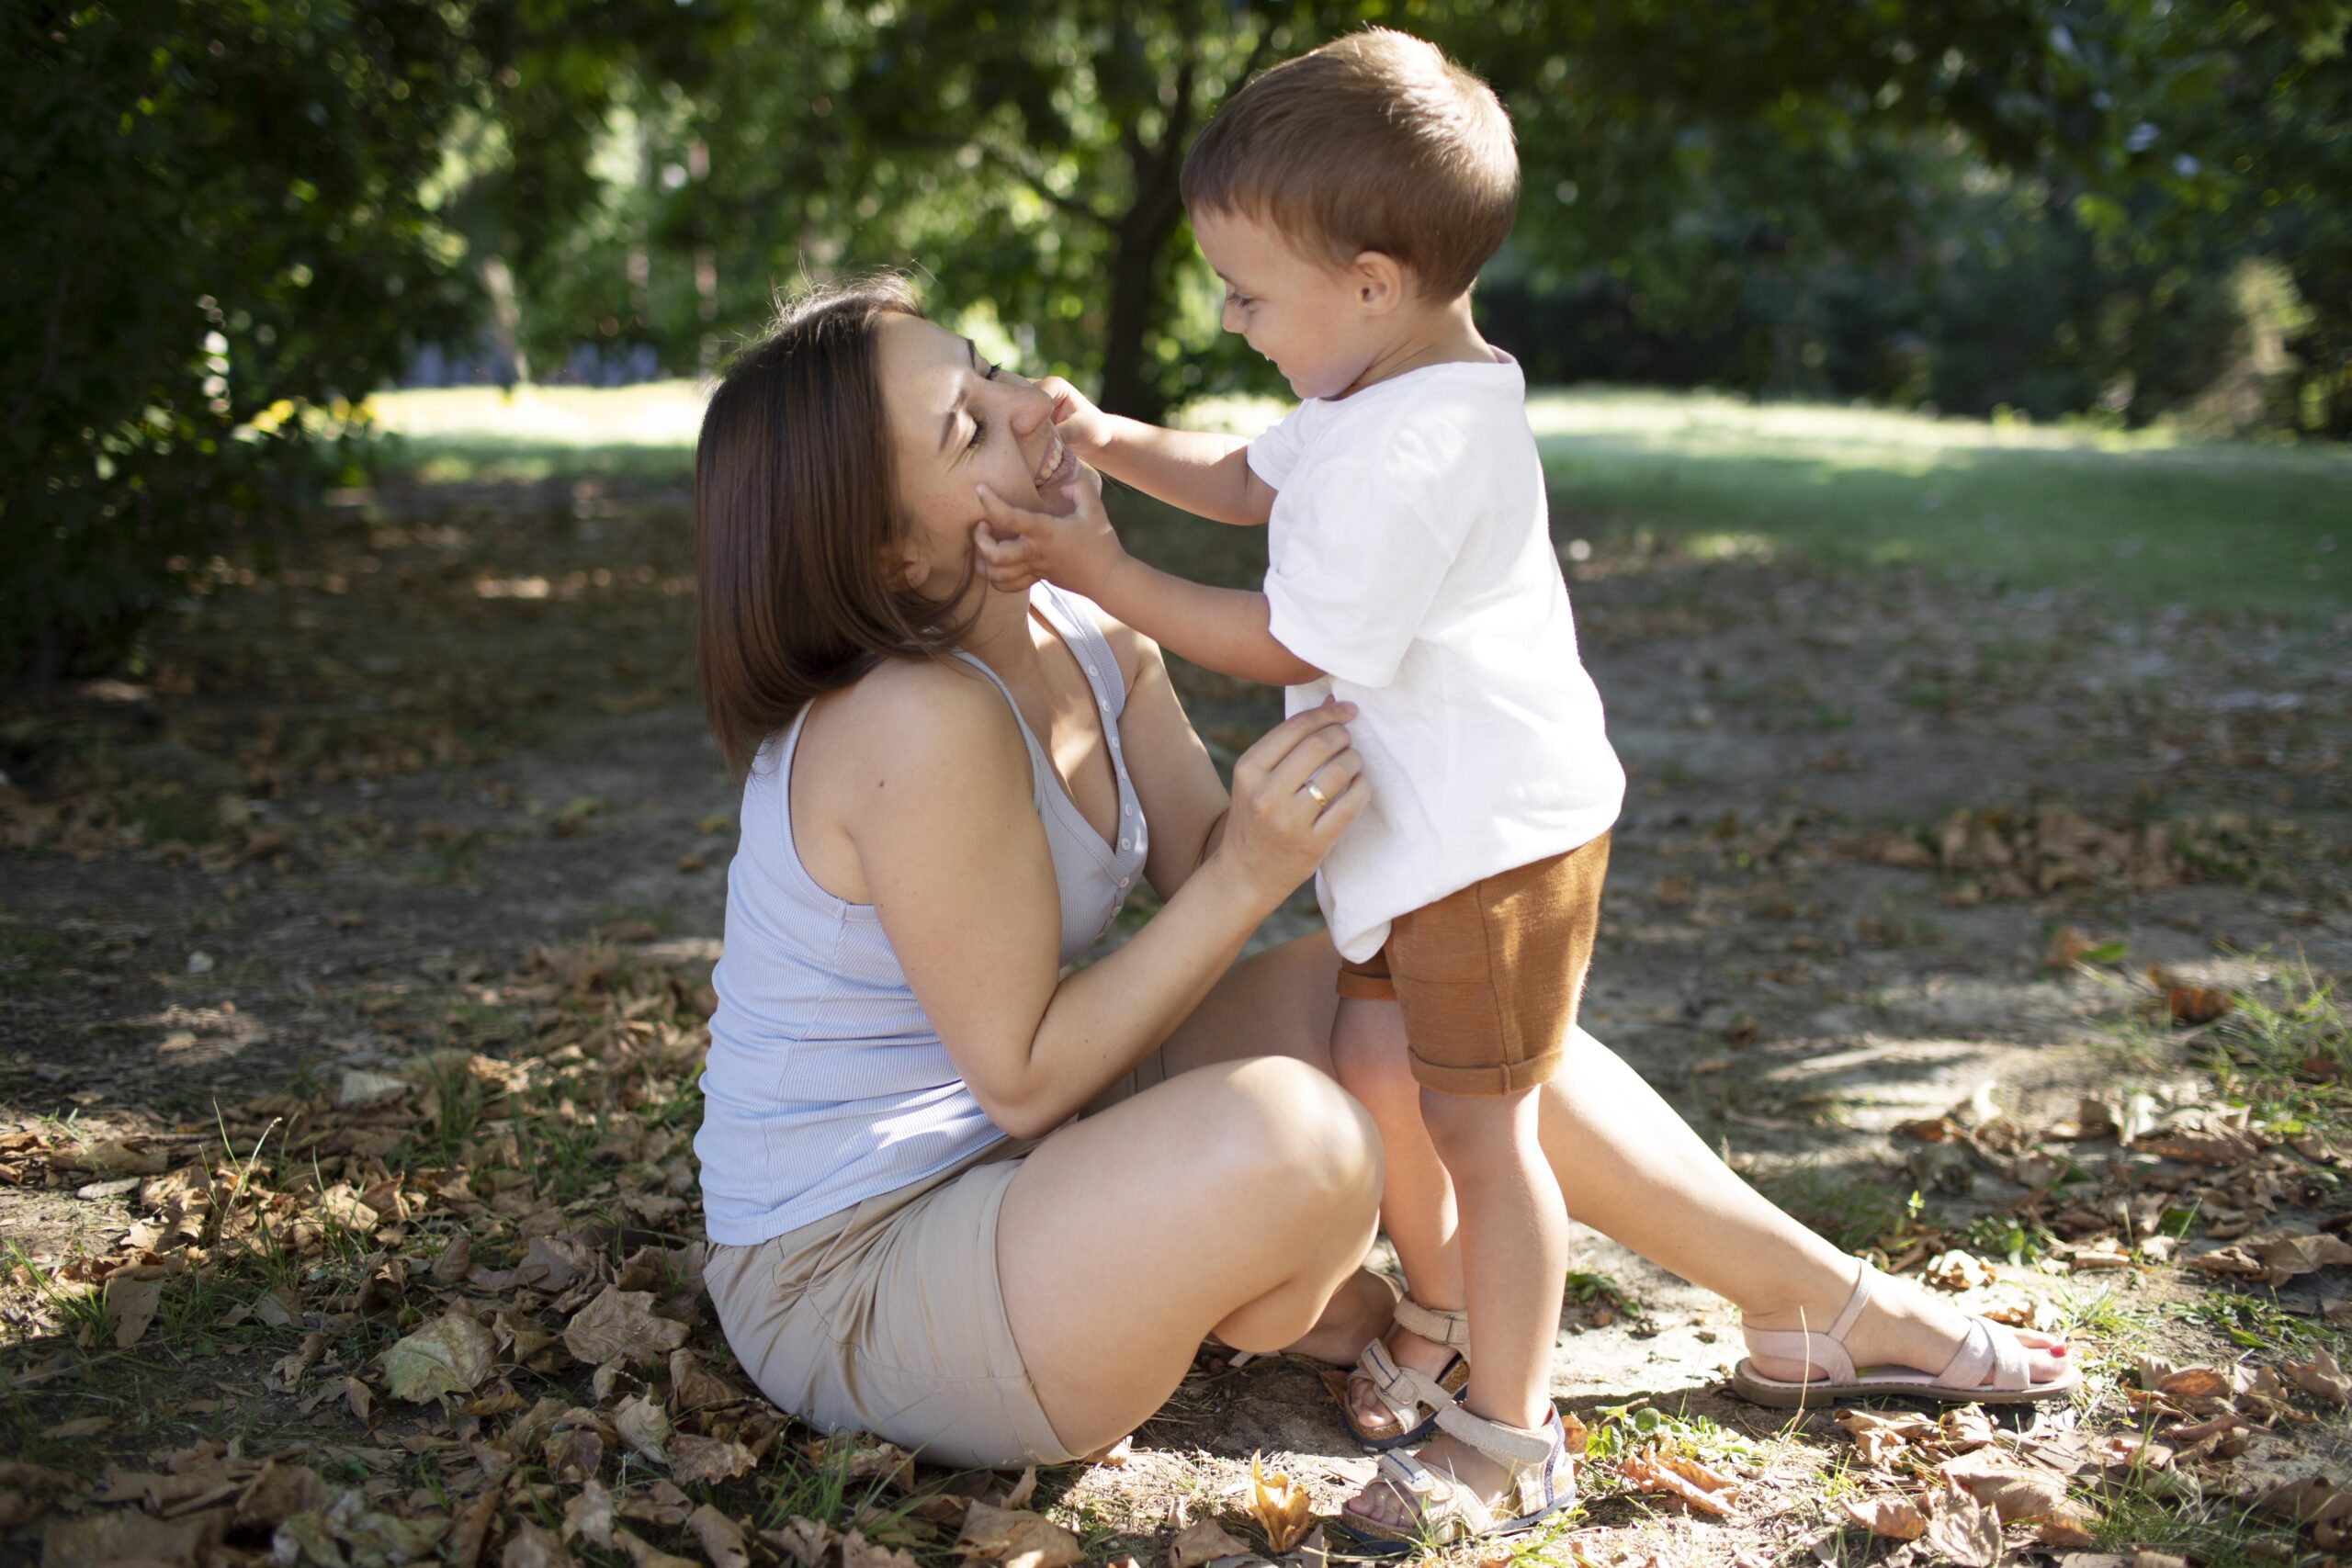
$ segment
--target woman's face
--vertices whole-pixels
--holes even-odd
[[[982,483],[1015,505],[1067,514],[1075,500],[1064,487],[1076,464],[1053,429],[1050,399],[1022,378],[988,363],[967,340],[921,318],[893,314],[879,317],[876,329],[876,359],[894,450],[899,502],[910,526],[902,563],[910,587],[944,595],[962,581],[981,515],[975,491]]]

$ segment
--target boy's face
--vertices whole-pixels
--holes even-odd
[[[1273,363],[1301,399],[1344,396],[1381,352],[1388,302],[1366,297],[1375,291],[1355,269],[1304,255],[1276,228],[1238,212],[1204,210],[1190,215],[1199,250],[1227,286],[1222,321],[1225,330],[1241,333],[1255,350]]]

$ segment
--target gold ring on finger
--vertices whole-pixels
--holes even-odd
[[[1327,807],[1330,803],[1330,798],[1311,776],[1303,786],[1306,791],[1319,807]]]

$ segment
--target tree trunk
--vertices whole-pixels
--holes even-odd
[[[1141,200],[1116,230],[1111,266],[1111,296],[1104,344],[1104,364],[1101,404],[1106,411],[1156,423],[1164,412],[1164,400],[1147,371],[1144,338],[1156,319],[1159,257],[1176,225],[1172,210],[1163,219],[1150,213]]]

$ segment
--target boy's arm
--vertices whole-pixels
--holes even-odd
[[[1059,434],[1079,457],[1098,470],[1168,503],[1209,519],[1239,525],[1263,525],[1268,521],[1276,491],[1247,466],[1247,439],[1229,435],[1172,430],[1102,412],[1067,381],[1051,376],[1038,384],[1054,398],[1053,415]]]
[[[1069,488],[1075,510],[1060,516],[1012,505],[984,485],[976,491],[986,519],[975,530],[981,573],[999,590],[1018,591],[1041,578],[1091,599],[1113,616],[1193,662],[1225,674],[1271,684],[1302,684],[1320,678],[1323,672],[1293,654],[1270,634],[1270,604],[1262,592],[1203,585],[1172,576],[1127,555],[1112,528],[1096,486],[1081,475]]]

